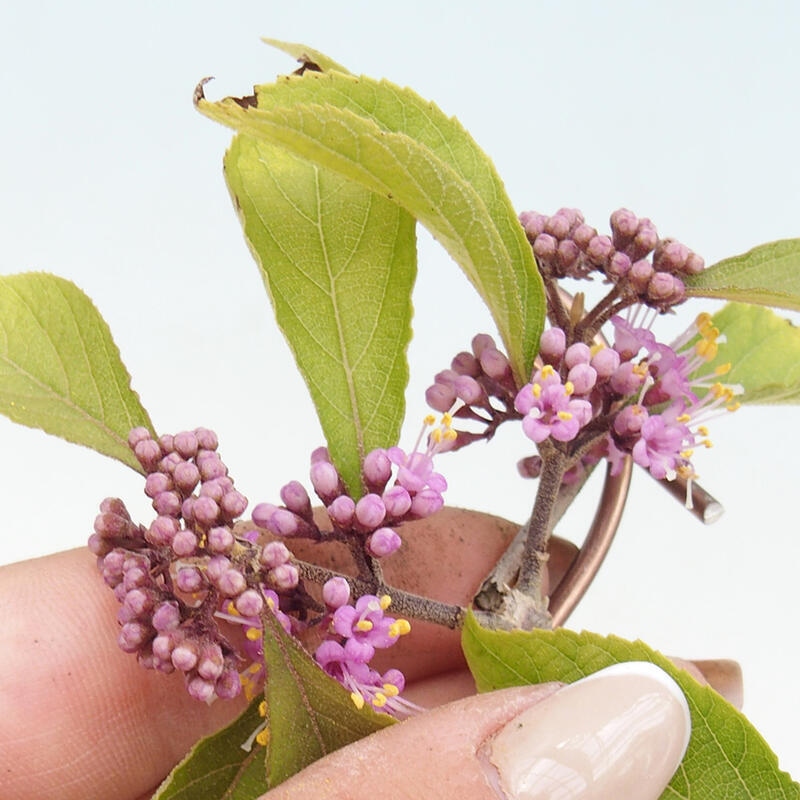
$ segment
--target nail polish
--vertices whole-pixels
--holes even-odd
[[[485,754],[497,773],[491,777],[509,800],[657,800],[681,762],[690,738],[691,718],[685,697],[673,679],[653,663],[629,662],[609,667],[565,687],[508,722],[486,745]]]

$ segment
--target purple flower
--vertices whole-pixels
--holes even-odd
[[[525,416],[522,423],[525,434],[537,444],[550,437],[563,442],[574,440],[581,428],[589,422],[592,416],[592,405],[586,400],[572,398],[573,387],[569,382],[562,384],[560,376],[549,364],[535,373],[531,382],[520,390],[515,400],[515,409]]]

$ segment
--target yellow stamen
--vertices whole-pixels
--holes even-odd
[[[557,415],[559,419],[566,422],[570,420],[574,417],[570,412],[564,411],[558,411]]]
[[[388,697],[394,697],[399,695],[399,691],[398,687],[392,684],[386,683],[383,686],[384,694]]]
[[[258,707],[258,712],[261,717],[266,717],[267,709],[267,705],[266,700],[262,700]]]
[[[569,396],[573,394],[574,392],[574,385],[571,381],[567,381],[564,385],[565,394]]]
[[[250,641],[256,641],[260,639],[262,635],[261,629],[256,628],[252,627],[247,629],[245,634],[246,638]]]
[[[732,369],[732,364],[730,362],[717,366],[714,370],[714,374],[721,376],[726,374]]]
[[[444,434],[444,439],[447,441],[451,441],[457,439],[457,431],[449,427]]]
[[[541,378],[549,378],[555,375],[555,370],[553,366],[547,363],[541,370]]]
[[[423,421],[426,426],[431,426],[435,424],[435,416],[432,414],[430,414],[425,417]]]
[[[533,383],[531,389],[533,396],[538,399],[541,395],[542,391],[542,386],[538,383]]]
[[[388,632],[391,637],[398,637],[409,633],[411,629],[410,623],[404,619],[398,619],[389,627]]]
[[[451,414],[449,412],[445,412],[442,416],[441,421],[441,425],[445,427],[445,428],[449,428],[452,424],[453,419]]]
[[[741,403],[737,401],[726,405],[726,409],[729,411],[734,411],[738,410],[741,406]]]
[[[708,427],[704,426],[698,426],[697,430],[700,435],[704,436],[704,437],[709,435]]]
[[[352,692],[350,695],[351,699],[355,705],[359,710],[362,709],[365,703],[363,696],[357,692]]]
[[[380,608],[385,611],[391,604],[391,597],[387,594],[385,594],[379,598]]]
[[[358,621],[354,627],[361,632],[369,632],[374,628],[373,623],[365,619],[363,619]]]
[[[377,692],[372,702],[375,707],[380,708],[384,706],[387,702],[387,698],[382,692]]]
[[[692,417],[688,414],[684,413],[684,414],[679,415],[676,419],[677,422],[682,423],[686,423],[690,421]]]
[[[270,732],[268,728],[265,728],[256,735],[255,740],[258,744],[262,746],[266,746],[270,739]]]

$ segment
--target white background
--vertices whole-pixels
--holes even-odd
[[[262,35],[310,44],[358,71],[411,86],[460,119],[494,160],[516,207],[548,212],[575,205],[602,231],[612,210],[624,204],[713,261],[769,240],[800,235],[800,115],[797,98],[799,6],[792,2],[727,3],[355,2],[31,2],[2,5],[0,21],[0,273],[46,269],[71,279],[89,294],[108,320],[140,395],[161,432],[203,425],[218,430],[223,457],[250,501],[275,500],[282,482],[306,476],[308,452],[322,442],[307,396],[277,329],[227,195],[219,165],[231,134],[194,112],[190,96],[198,79],[213,73],[209,97],[248,93],[252,84],[295,69],[291,60],[259,43]],[[706,529],[644,475],[638,474],[617,544],[570,626],[642,639],[665,652],[690,657],[733,657],[742,661],[746,682],[746,711],[781,757],[782,766],[800,777],[795,727],[800,705],[796,676],[798,588],[797,452],[800,447],[797,410],[754,406],[712,425],[716,448],[698,457],[703,484],[726,504],[727,515]],[[84,544],[100,499],[112,493],[146,516],[141,480],[126,467],[3,419],[0,423],[0,564]],[[423,233],[411,360],[408,443],[425,410],[421,396],[432,375],[479,330],[493,330],[487,314],[444,252]],[[533,488],[516,477],[515,460],[530,451],[517,429],[498,436],[497,443],[439,462],[451,481],[450,502],[523,520]],[[586,500],[562,533],[580,538],[592,503]],[[677,332],[702,306],[696,302],[666,328]]]

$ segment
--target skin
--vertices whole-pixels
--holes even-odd
[[[100,578],[88,550],[78,549],[0,568],[0,654],[0,782],[5,800],[30,800],[53,796],[65,800],[137,800],[148,796],[197,739],[229,723],[244,709],[245,700],[220,701],[208,706],[188,697],[178,674],[167,676],[143,669],[117,646],[116,600]],[[484,737],[527,706],[554,690],[555,686],[527,687],[477,697],[459,651],[458,634],[432,626],[415,625],[415,632],[393,648],[387,663],[403,670],[410,680],[405,696],[429,708],[457,699],[452,705],[364,740],[311,766],[268,797],[376,797],[420,797],[436,786],[437,796],[473,800],[498,796],[484,780],[485,772],[475,754]],[[466,603],[515,531],[515,526],[495,518],[451,509],[438,517],[436,527],[429,522],[406,527],[407,554],[394,556],[389,581],[453,602]],[[386,771],[366,768],[380,758],[391,759],[391,789],[385,782]],[[360,775],[356,785],[341,781],[347,763]],[[442,793],[444,775],[449,780],[448,794]],[[435,744],[436,758],[428,758]]]

